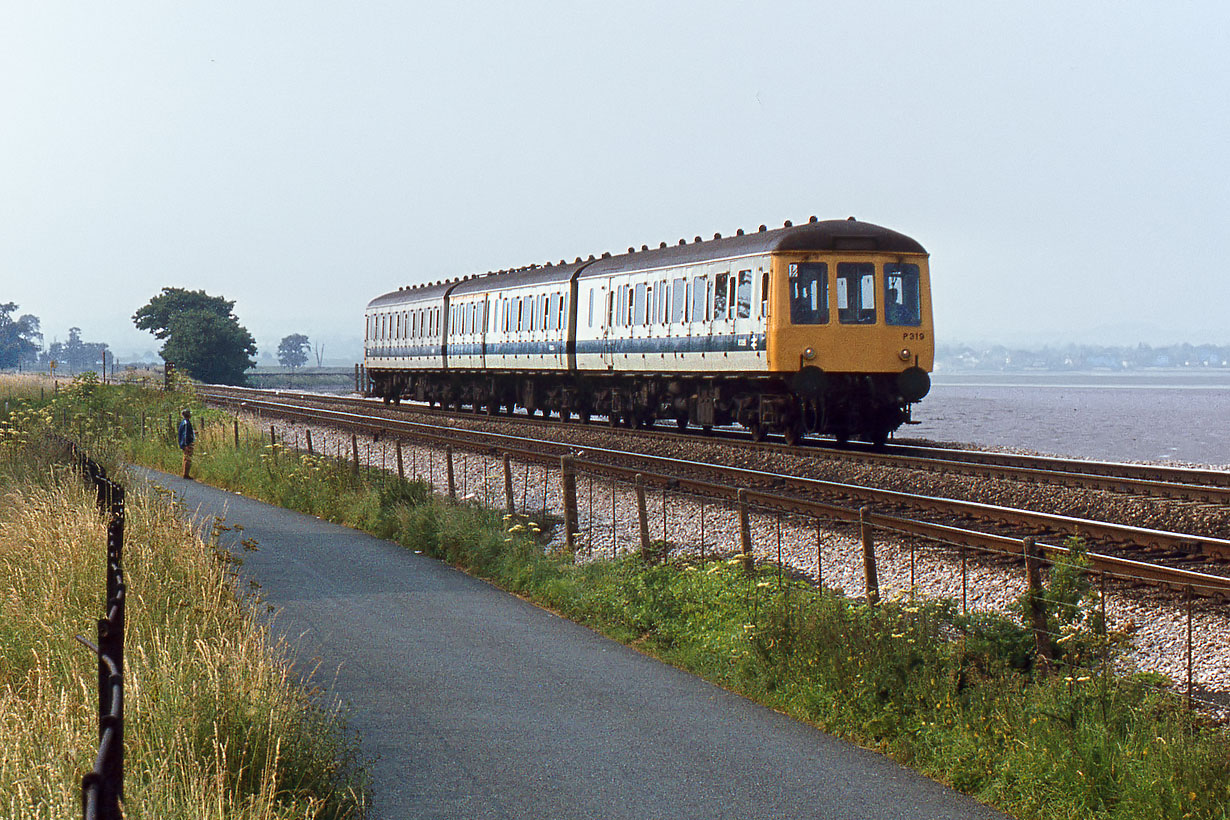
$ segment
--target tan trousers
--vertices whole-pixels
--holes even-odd
[[[188,445],[182,448],[183,455],[183,464],[182,477],[186,479],[190,478],[190,474],[191,462],[194,449],[194,445]]]

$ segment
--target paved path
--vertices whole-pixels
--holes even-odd
[[[633,651],[413,551],[354,531],[160,473],[155,478],[181,496],[188,508],[244,527],[234,538],[254,538],[260,550],[246,554],[242,574],[261,583],[263,598],[280,609],[275,626],[294,643],[305,667],[322,658],[316,679],[351,705],[365,754],[373,757],[374,817],[380,820],[507,818],[740,818],[793,818],[950,820],[1003,817],[874,753],[864,751]]]

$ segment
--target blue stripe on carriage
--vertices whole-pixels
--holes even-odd
[[[681,336],[625,339],[579,340],[576,345],[577,355],[646,355],[686,353],[720,353],[764,351],[765,333],[753,334],[735,334],[716,336]],[[530,341],[526,342],[472,343],[449,343],[447,350],[449,357],[500,356],[558,356],[566,354],[566,347],[562,341]],[[442,354],[441,346],[437,345],[387,347],[369,350],[368,356],[376,358],[439,358]]]

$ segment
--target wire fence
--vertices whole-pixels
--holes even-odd
[[[106,592],[104,616],[97,621],[97,644],[78,634],[77,639],[97,655],[98,731],[99,745],[92,770],[83,776],[81,795],[82,817],[86,820],[120,820],[124,775],[124,648],[126,591],[122,564],[125,518],[124,488],[107,477],[104,469],[71,442],[63,440],[63,444],[88,484],[94,486],[100,511],[106,518]]]
[[[866,508],[837,515],[808,514],[744,500],[701,495],[678,486],[652,487],[604,474],[602,465],[573,460],[571,466],[515,460],[500,451],[475,452],[387,437],[370,438],[318,431],[314,448],[310,430],[268,428],[269,440],[289,449],[324,453],[358,468],[360,464],[422,482],[455,499],[539,519],[544,530],[557,534],[551,547],[571,550],[582,560],[614,557],[640,551],[658,561],[671,555],[704,558],[744,555],[748,561],[775,566],[779,580],[806,578],[817,587],[860,597],[874,604],[887,599],[950,598],[962,616],[987,611],[1016,618],[1032,635],[1041,666],[1073,682],[1130,670],[1131,661],[1122,649],[1133,635],[1146,644],[1140,648],[1174,685],[1168,688],[1162,678],[1136,678],[1137,684],[1181,693],[1189,704],[1224,713],[1230,706],[1225,680],[1230,679],[1230,618],[1224,604],[1225,582],[1211,582],[1205,588],[1197,572],[1184,583],[1164,582],[1147,572],[1148,564],[1120,561],[1114,569],[1093,569],[1066,546],[1005,539],[993,549],[946,538],[941,526],[925,536],[902,525],[904,520]],[[1063,570],[1083,579],[1075,612],[1072,597],[1055,597],[1050,579]],[[1196,669],[1207,669],[1221,684],[1202,683]]]

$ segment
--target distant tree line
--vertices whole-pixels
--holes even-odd
[[[1159,368],[1188,368],[1197,369],[1230,368],[1230,345],[1202,345],[1182,344],[1154,346],[1143,344],[1132,346],[1067,345],[1034,349],[993,345],[977,347],[957,344],[937,345],[936,356],[937,367],[949,370],[973,369],[996,371],[1045,370],[1064,371],[1110,370],[1114,371]]]

